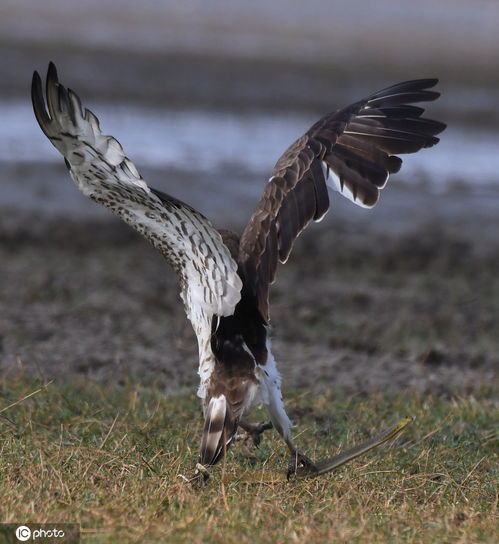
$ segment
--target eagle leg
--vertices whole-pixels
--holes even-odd
[[[258,447],[261,441],[261,436],[265,430],[273,429],[273,425],[271,421],[261,422],[256,424],[245,421],[240,421],[239,425],[245,432],[245,433],[238,435],[236,439],[246,441],[247,439],[251,439],[255,447]]]

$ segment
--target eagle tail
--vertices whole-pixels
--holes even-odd
[[[200,458],[200,463],[206,467],[214,465],[220,460],[234,439],[238,424],[237,418],[234,417],[226,399],[225,395],[222,394],[210,399],[205,415],[205,420],[201,445]]]

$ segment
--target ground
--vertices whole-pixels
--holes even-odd
[[[408,214],[405,229],[397,227],[402,220],[395,215],[404,200],[413,199],[424,218],[426,204],[437,198],[396,191],[395,186],[389,196],[396,198],[378,218],[373,210],[369,222],[344,221],[344,211],[334,209],[327,220],[310,228],[297,243],[288,264],[279,268],[277,281],[271,292],[274,351],[284,379],[284,389],[301,388],[324,389],[339,388],[354,392],[368,392],[385,387],[398,391],[406,387],[421,392],[445,393],[459,391],[470,394],[496,379],[499,360],[497,329],[499,318],[499,245],[494,238],[495,217],[479,211],[471,197],[452,215],[452,198],[440,198],[447,215],[437,213],[422,223],[412,222]],[[51,216],[5,211],[0,233],[0,309],[0,366],[4,375],[16,375],[21,371],[44,380],[82,376],[104,383],[122,384],[130,380],[145,387],[154,384],[168,392],[193,389],[197,382],[197,350],[195,338],[179,300],[177,278],[149,245],[111,215],[95,218]],[[467,206],[475,205],[468,215],[460,212]]]
[[[275,434],[266,435],[258,451],[236,443],[223,463],[212,471],[212,478],[202,490],[193,489],[178,476],[191,473],[202,425],[194,395],[179,394],[166,397],[161,391],[132,384],[119,388],[79,380],[66,386],[59,381],[46,385],[20,378],[0,382],[3,407],[0,411],[1,454],[0,458],[1,514],[4,523],[81,522],[83,542],[107,543],[140,542],[250,543],[258,536],[258,542],[305,542],[446,543],[497,542],[497,461],[497,413],[490,399],[491,390],[484,389],[480,395],[455,397],[409,392],[393,394],[350,395],[337,391],[315,395],[304,391],[287,396],[290,415],[299,422],[297,439],[301,447],[316,459],[363,440],[402,414],[416,414],[417,420],[392,444],[372,452],[333,473],[313,479],[272,481],[271,475],[287,466],[287,453]]]

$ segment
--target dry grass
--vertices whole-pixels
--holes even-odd
[[[65,385],[54,382],[25,399],[42,385],[20,378],[0,383],[0,495],[0,517],[3,522],[81,522],[84,542],[334,542],[497,542],[495,469],[497,408],[491,399],[491,391],[483,391],[479,397],[443,398],[424,397],[414,393],[394,396],[379,393],[364,398],[325,392],[316,396],[304,393],[292,395],[287,405],[297,423],[298,443],[315,458],[362,439],[405,414],[417,415],[417,422],[389,447],[384,447],[323,478],[285,483],[252,483],[231,476],[285,468],[287,461],[285,449],[271,432],[256,451],[239,444],[231,450],[225,464],[215,469],[210,483],[198,493],[182,482],[178,474],[191,473],[201,430],[198,403],[192,394],[166,397],[156,390],[139,390],[131,385],[115,390],[91,384]]]

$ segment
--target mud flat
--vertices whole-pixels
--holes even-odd
[[[272,293],[275,352],[284,378],[284,388],[338,388],[350,391],[370,391],[381,388],[413,388],[426,392],[470,392],[489,388],[497,378],[499,363],[499,243],[496,235],[499,191],[471,192],[458,188],[438,197],[422,186],[416,189],[402,185],[388,189],[378,207],[369,214],[335,198],[330,216],[303,234],[288,265],[280,267]],[[157,384],[171,391],[196,385],[197,352],[194,335],[179,302],[176,278],[158,254],[136,234],[113,217],[97,213],[89,213],[37,212],[23,208],[2,208],[0,228],[0,370],[5,375],[25,373],[64,381],[81,375],[100,382]],[[246,211],[232,224],[239,229],[247,215]]]

